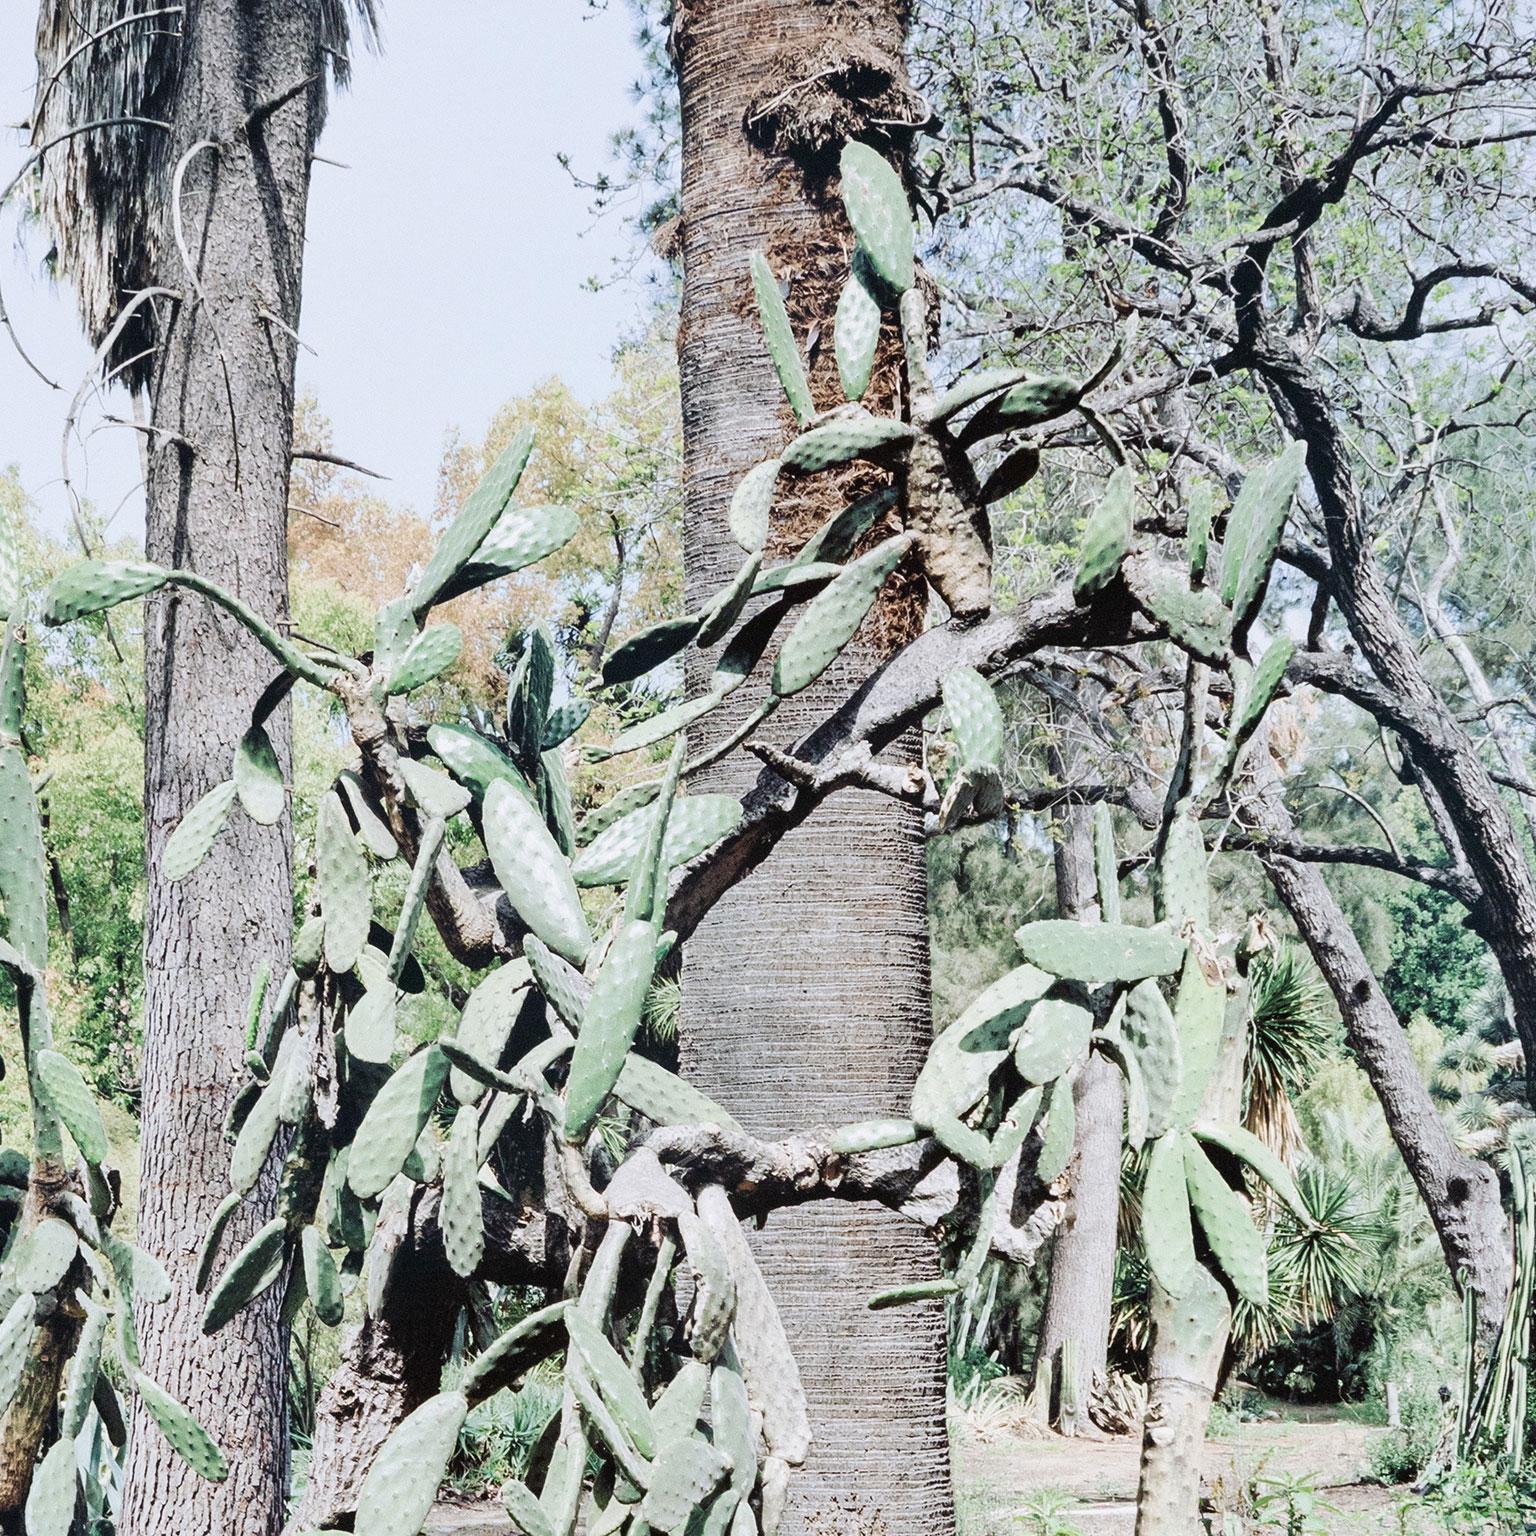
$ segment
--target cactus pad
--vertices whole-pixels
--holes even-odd
[[[875,149],[853,140],[843,147],[840,164],[843,202],[860,247],[877,276],[897,294],[905,293],[915,282],[914,233],[906,193],[898,173]]]
[[[1096,985],[1111,982],[1135,982],[1148,977],[1172,974],[1179,969],[1186,951],[1183,941],[1171,933],[1114,924],[1086,924],[1060,918],[1032,923],[1016,931],[1019,948],[1030,963],[1058,976]]]
[[[417,1536],[429,1515],[469,1410],[463,1393],[447,1391],[429,1399],[407,1417],[392,1432],[376,1456],[359,1492],[354,1529],[357,1536]]]
[[[445,1252],[451,1269],[462,1278],[472,1277],[483,1259],[485,1242],[478,1173],[478,1117],[473,1107],[464,1104],[458,1111],[442,1158],[442,1186],[441,1219]]]
[[[262,825],[273,825],[281,819],[287,802],[282,770],[268,733],[263,725],[253,724],[244,734],[236,749],[233,765],[233,780],[240,803],[252,820]]]
[[[169,581],[170,572],[158,565],[139,561],[100,561],[88,560],[74,566],[55,579],[45,594],[42,617],[45,625],[56,626],[152,593]]]
[[[1240,1296],[1255,1307],[1264,1308],[1268,1302],[1267,1260],[1263,1236],[1254,1222],[1247,1202],[1229,1186],[1196,1141],[1186,1136],[1182,1139],[1189,1200],[1216,1260]]]
[[[162,1434],[179,1457],[200,1476],[210,1481],[221,1482],[227,1477],[227,1463],[217,1444],[192,1414],[140,1370],[133,1374],[134,1388]]]
[[[57,1052],[45,1049],[37,1052],[34,1061],[36,1080],[48,1105],[69,1131],[82,1156],[92,1165],[100,1165],[108,1158],[110,1147],[98,1105],[83,1077],[68,1058]]]
[[[537,810],[503,780],[490,784],[484,799],[484,837],[498,881],[519,918],[555,952],[577,965],[584,963],[592,941],[578,893],[564,857]]]
[[[322,798],[316,821],[315,858],[319,899],[324,922],[323,945],[326,967],[340,975],[353,970],[367,942],[372,913],[372,888],[365,856],[356,842],[338,795],[332,790]]]
[[[763,254],[755,251],[751,258],[751,277],[766,346],[775,371],[797,422],[803,424],[813,417],[815,409],[801,356],[777,279]]]
[[[728,522],[731,534],[738,545],[749,554],[761,551],[767,536],[770,516],[780,465],[778,458],[770,458],[754,466],[746,472],[738,483],[729,505]]]
[[[915,435],[914,429],[905,422],[862,413],[840,417],[809,429],[790,442],[781,455],[782,466],[803,473],[816,473],[858,459],[886,460],[909,444]]]
[[[1195,1252],[1184,1163],[1184,1137],[1175,1130],[1150,1142],[1143,1190],[1141,1232],[1143,1246],[1151,1271],[1160,1286],[1172,1296],[1184,1296],[1196,1283],[1201,1270]]]
[[[678,798],[668,814],[662,853],[662,865],[668,869],[687,862],[733,832],[740,824],[743,813],[741,803],[730,795],[712,794]],[[572,873],[579,886],[616,885],[628,881],[636,858],[654,826],[661,808],[653,803],[633,811],[598,835],[572,862]]]
[[[835,315],[833,336],[835,357],[844,394],[849,402],[861,400],[867,388],[878,347],[881,324],[881,305],[866,270],[866,260],[862,252],[856,252],[851,273],[842,290]]]
[[[1037,1002],[1017,1028],[1013,1038],[1013,1057],[1016,1069],[1027,1083],[1044,1084],[1058,1079],[1086,1054],[1095,1018],[1090,1010],[1064,998],[1048,997]]]
[[[667,1533],[682,1533],[703,1503],[712,1496],[732,1471],[732,1460],[715,1446],[701,1439],[687,1436],[663,1446],[652,1470],[652,1483],[640,1505],[639,1517],[654,1530]]]
[[[167,841],[162,852],[161,871],[168,881],[175,882],[184,878],[199,866],[208,853],[227,819],[236,797],[236,784],[231,780],[216,784],[189,809]]]
[[[448,1072],[448,1061],[435,1043],[409,1057],[383,1085],[365,1114],[353,1138],[348,1164],[348,1185],[359,1198],[366,1200],[380,1196],[405,1165],[429,1119]]]
[[[384,688],[385,694],[405,694],[423,686],[451,668],[457,661],[462,650],[463,636],[457,626],[450,623],[430,625],[413,639],[390,674]]]
[[[622,924],[595,978],[569,1070],[566,1093],[566,1136],[576,1142],[585,1137],[618,1079],[641,1019],[644,1002],[654,973],[657,930],[651,921],[630,919]]]
[[[1101,590],[1115,578],[1130,546],[1133,533],[1134,481],[1130,469],[1122,464],[1110,477],[1100,501],[1085,527],[1073,587],[1075,597],[1081,601]]]
[[[288,1231],[283,1218],[275,1218],[260,1229],[233,1259],[210,1296],[202,1322],[204,1334],[215,1333],[249,1302],[272,1286],[282,1275],[288,1252]]]

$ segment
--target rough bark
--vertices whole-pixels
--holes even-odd
[[[821,364],[812,374],[819,401],[830,404],[830,329],[836,288],[824,283],[825,313],[806,314],[807,296],[835,250],[844,274],[851,242],[831,185],[820,184],[849,131],[879,115],[860,91],[899,90],[906,7],[900,0],[705,0],[680,9],[673,41],[680,75],[683,140],[681,244],[684,267],[680,353],[685,452],[685,551],[689,605],[718,590],[741,560],[725,529],[725,509],[740,474],[783,444],[790,427],[753,312],[748,276],[749,253],[763,247],[790,286],[789,304],[803,338],[810,319],[821,324]],[[685,1071],[759,1136],[888,1113],[905,1102],[930,1034],[924,855],[919,811],[865,792],[845,791],[786,835],[774,861],[750,871],[702,920],[685,949],[681,1048]],[[808,1464],[793,1480],[785,1532],[857,1530],[874,1521],[913,1536],[953,1530],[944,1421],[944,1317],[934,1303],[872,1315],[863,1302],[876,1289],[934,1277],[936,1259],[929,1239],[884,1210],[830,1202],[775,1214],[753,1241],[794,1343],[810,1400],[815,1441]],[[776,718],[769,739],[790,743],[873,665],[865,648]],[[735,758],[710,775],[710,789],[747,790],[756,770]]]
[[[1057,1234],[1052,1251],[1047,1296],[1036,1359],[1037,1387],[1049,1379],[1058,1395],[1050,1416],[1065,1435],[1092,1431],[1087,1407],[1095,1384],[1102,1381],[1106,1373],[1118,1223],[1123,1093],[1118,1068],[1097,1052],[1089,1057],[1075,1083],[1076,1146],[1066,1174],[1071,1191],[1069,1212]],[[1090,808],[1075,805],[1059,811],[1055,861],[1059,916],[1081,918],[1095,906]],[[1077,1391],[1069,1396],[1063,1392],[1062,1348],[1070,1341],[1076,1357]]]
[[[1459,1152],[1425,1085],[1400,1021],[1378,982],[1341,908],[1317,867],[1277,854],[1261,853],[1261,859],[1273,885],[1336,999],[1352,1052],[1372,1084],[1395,1143],[1428,1209],[1452,1277],[1465,1273],[1486,1330],[1496,1330],[1508,1290],[1508,1244],[1498,1179],[1492,1168]],[[1262,761],[1255,776],[1259,793],[1248,804],[1258,827],[1284,836],[1294,829],[1273,771]]]
[[[146,620],[146,792],[145,1031],[140,1240],[165,1263],[174,1287],[170,1301],[141,1309],[138,1319],[146,1371],[210,1426],[227,1454],[231,1473],[224,1485],[205,1484],[176,1457],[142,1408],[137,1410],[120,1524],[125,1536],[156,1536],[167,1530],[265,1536],[280,1526],[288,1476],[283,1397],[287,1356],[276,1287],[210,1339],[203,1335],[193,1281],[197,1251],[228,1178],[222,1125],[243,1052],[246,997],[259,967],[284,965],[291,922],[291,832],[287,822],[260,828],[237,810],[203,866],[177,885],[160,873],[165,840],[194,801],[230,773],[231,754],[274,667],[243,629],[197,598],[172,592],[151,600]],[[295,344],[282,328],[298,326],[303,232],[311,152],[323,101],[319,8],[296,0],[204,0],[186,9],[162,191],[169,225],[173,170],[178,167],[185,260],[168,232],[156,281],[182,293],[154,369],[152,424],[168,434],[154,438],[147,492],[147,553],[153,561],[198,570],[279,623],[287,611],[286,516]],[[275,1186],[269,1175],[246,1203],[224,1241],[234,1252],[269,1214]],[[288,715],[281,711],[268,724],[282,761],[289,759]]]

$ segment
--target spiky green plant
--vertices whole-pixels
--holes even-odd
[[[1293,1161],[1302,1147],[1293,1102],[1337,1047],[1337,1018],[1327,987],[1310,958],[1296,944],[1284,943],[1258,958],[1251,986],[1251,1023],[1245,1067],[1245,1125],[1287,1162]]]

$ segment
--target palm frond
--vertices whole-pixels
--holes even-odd
[[[165,233],[171,134],[153,125],[167,123],[174,111],[185,8],[163,0],[41,0],[36,34],[37,82],[30,125],[32,147],[43,154],[31,188],[33,209],[53,242],[48,265],[75,290],[83,326],[95,344],[107,335],[127,296],[151,285]],[[349,71],[348,40],[354,28],[370,41],[377,34],[376,0],[320,0],[321,40],[334,82],[344,85]],[[116,361],[133,357],[154,345],[154,316],[148,306],[136,312],[113,353]],[[143,360],[127,371],[130,383],[143,383],[148,368]]]

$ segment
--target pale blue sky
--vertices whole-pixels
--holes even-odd
[[[336,451],[390,476],[389,497],[428,513],[444,438],[455,427],[476,435],[503,401],[557,371],[585,398],[604,391],[613,344],[639,311],[639,287],[628,280],[594,293],[585,287],[631,249],[629,236],[616,216],[595,222],[555,155],[567,151],[581,170],[605,165],[607,135],[630,120],[628,88],[640,69],[623,0],[596,14],[581,0],[385,0],[383,49],[376,58],[359,49],[351,89],[334,101],[320,151],[351,169],[316,166],[311,199],[301,335],[318,355],[301,354],[300,385],[316,394],[334,422]],[[90,363],[71,300],[38,275],[41,239],[18,245],[16,219],[0,214],[0,275],[8,308],[28,350],[67,389],[63,396],[41,384],[0,336],[0,466],[16,463],[46,526],[61,529],[65,510],[59,477],[60,437],[67,401]],[[142,530],[137,451],[131,430],[93,432],[71,461],[96,506],[110,510],[128,497],[114,529]],[[23,120],[32,94],[32,4],[11,0],[0,7],[0,124]],[[0,187],[24,158],[19,133],[0,130]]]

